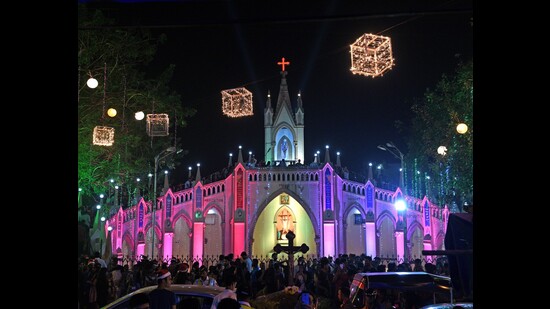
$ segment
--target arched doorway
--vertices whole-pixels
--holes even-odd
[[[365,226],[363,222],[361,213],[358,209],[354,207],[351,211],[348,212],[345,222],[346,222],[345,239],[346,248],[345,252],[349,254],[354,253],[352,254],[360,255],[366,253],[366,233]]]
[[[394,224],[388,216],[384,216],[380,221],[378,230],[379,238],[379,245],[378,256],[386,258],[396,258],[396,250],[395,231]]]
[[[259,215],[255,224],[252,236],[251,255],[258,257],[270,257],[274,252],[273,247],[278,243],[284,246],[288,245],[288,240],[284,235],[284,228],[291,230],[295,233],[294,245],[298,246],[304,243],[310,248],[306,255],[311,254],[316,254],[317,248],[315,241],[315,230],[311,220],[303,206],[291,196],[285,193],[281,193],[269,202]],[[288,254],[280,252],[279,259],[286,259]],[[297,258],[303,254],[299,253],[294,256]]]
[[[221,216],[216,208],[209,209],[205,218],[204,243],[203,252],[204,258],[217,258],[223,253],[222,242],[222,235]]]
[[[157,259],[158,256],[162,256],[161,252],[159,252],[159,245],[158,247],[159,242],[159,238],[158,234],[155,235],[154,240],[154,255],[153,257],[151,242],[152,244],[153,238],[153,228],[149,228],[147,231],[144,251],[146,256],[150,259]]]
[[[423,242],[424,237],[423,234],[423,230],[419,227],[421,226],[417,224],[415,225],[414,225],[412,233],[410,233],[410,238],[409,242],[410,244],[410,248],[409,252],[410,258],[414,259],[418,258],[422,258]]]
[[[177,220],[174,225],[174,234],[172,248],[172,255],[179,258],[183,258],[191,256],[190,241],[189,233],[190,231],[189,227],[186,221],[182,215]]]

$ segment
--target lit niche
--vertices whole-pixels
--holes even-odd
[[[150,136],[169,136],[169,118],[168,114],[146,114],[147,130],[147,134]]]
[[[233,118],[238,117],[249,116],[253,115],[252,93],[243,87],[239,88],[235,88],[221,91],[222,97],[222,108],[223,114]]]
[[[114,135],[115,129],[111,127],[101,126],[95,126],[93,132],[93,145],[106,146],[112,146],[114,142]]]
[[[351,71],[353,74],[357,74],[374,77],[381,75],[392,68],[394,60],[392,56],[392,52],[390,39],[391,38],[372,34],[364,34],[353,43],[350,45],[351,61]]]

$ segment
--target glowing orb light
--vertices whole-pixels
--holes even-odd
[[[169,118],[168,114],[147,114],[147,134],[150,136],[169,136]]]
[[[465,134],[467,132],[468,128],[468,127],[465,123],[461,123],[457,125],[456,129],[459,134]]]
[[[391,38],[372,34],[365,34],[360,37],[352,44],[350,45],[351,61],[351,67],[350,69],[353,74],[357,74],[374,77],[382,75],[386,71],[391,69],[394,64],[394,58],[392,57]]]
[[[136,119],[137,120],[143,120],[144,117],[145,119],[145,115],[144,113],[140,111],[141,112],[136,112],[134,115],[134,116]]]
[[[229,89],[221,91],[222,97],[222,110],[223,114],[233,118],[253,115],[252,93],[243,87],[239,88]]]
[[[437,150],[437,153],[443,156],[445,156],[447,151],[447,148],[444,146],[439,146]]]
[[[93,135],[93,145],[106,146],[112,146],[114,142],[114,135],[115,129],[111,127],[101,126],[97,126],[94,128]]]
[[[86,84],[87,84],[88,87],[93,89],[97,87],[98,85],[98,81],[94,78],[92,77],[88,79]]]
[[[113,108],[109,108],[107,112],[108,116],[113,117],[114,117],[118,114],[117,113],[116,109]]]

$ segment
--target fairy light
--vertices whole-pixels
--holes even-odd
[[[93,145],[106,146],[112,146],[114,142],[114,136],[115,130],[113,127],[101,126],[95,126],[93,132]],[[104,122],[105,109],[106,101],[107,74],[107,68],[105,62],[104,67],[103,104],[102,109],[102,122]]]
[[[243,87],[238,88],[223,90],[221,91],[222,97],[222,110],[223,114],[233,118],[253,115],[252,93]]]
[[[353,74],[357,74],[374,77],[382,75],[386,71],[391,69],[394,64],[394,59],[392,56],[392,51],[390,39],[391,38],[372,34],[365,34],[360,37],[352,44],[350,45],[351,61],[351,71]]]
[[[93,135],[93,143],[94,145],[105,146],[112,146],[114,142],[114,135],[115,129],[111,127],[101,126],[97,126],[94,128]]]
[[[147,134],[150,136],[169,136],[169,118],[168,114],[146,114],[147,122]]]

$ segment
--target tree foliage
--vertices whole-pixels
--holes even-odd
[[[461,207],[464,202],[472,204],[473,179],[473,60],[459,65],[453,75],[449,76],[444,75],[433,90],[428,89],[423,98],[417,101],[412,108],[415,115],[412,122],[412,133],[408,141],[409,152],[406,159],[408,167],[414,167],[408,170],[412,194],[420,198],[426,193],[430,199],[434,200],[441,206],[445,205]],[[458,134],[456,128],[459,123],[466,123],[469,130],[464,134]],[[443,156],[437,153],[438,146],[446,146],[447,154]]]
[[[114,27],[115,21],[106,17],[101,11],[88,9],[79,5],[78,55],[78,184],[81,189],[79,202],[85,205],[94,205],[98,202],[100,193],[108,194],[114,192],[113,185],[118,185],[121,189],[122,204],[127,206],[128,200],[136,189],[136,178],[141,177],[146,184],[148,173],[153,173],[154,157],[168,147],[175,146],[179,149],[180,141],[175,139],[177,128],[186,127],[186,119],[194,115],[195,110],[184,105],[181,97],[167,86],[174,70],[173,64],[165,69],[159,76],[151,77],[147,75],[147,66],[154,58],[157,47],[165,37],[154,37],[149,31],[142,29],[122,29]],[[146,120],[137,121],[134,116],[139,110],[147,114],[165,113],[169,115],[170,125],[169,136],[151,137],[146,134]],[[100,146],[91,144],[94,126],[106,126],[115,128],[115,143],[111,146]],[[99,86],[93,90],[85,85],[90,76],[98,80]],[[175,167],[176,153],[161,163],[169,167]],[[110,107],[117,109],[117,115],[111,118],[106,114]],[[106,197],[112,201],[113,195]]]

